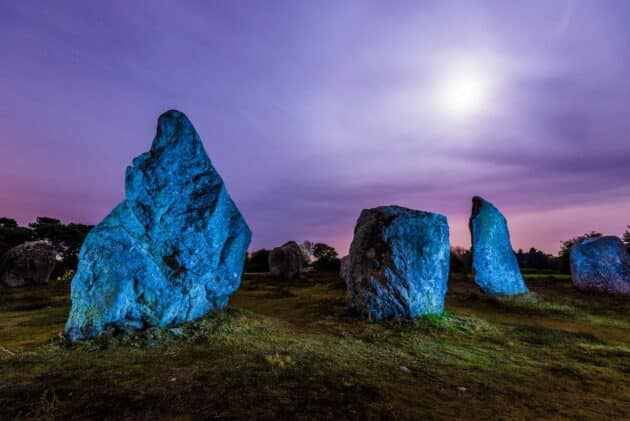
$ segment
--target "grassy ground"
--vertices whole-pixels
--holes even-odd
[[[137,336],[121,335],[72,346],[59,337],[69,307],[67,283],[58,281],[45,287],[0,292],[0,419],[22,417],[199,418],[250,418],[309,417],[342,419],[385,418],[417,419],[464,418],[566,418],[577,419],[630,418],[630,301],[626,298],[578,293],[567,281],[530,280],[531,295],[513,298],[483,297],[469,281],[450,280],[446,315],[377,324],[356,320],[344,304],[345,289],[339,279],[313,276],[300,282],[269,281],[265,276],[247,276],[226,312],[210,316],[182,328],[163,331],[152,329]]]
[[[523,274],[523,276],[526,281],[533,280],[554,280],[571,281],[571,274],[544,274],[536,273],[538,274],[531,273],[529,274]]]

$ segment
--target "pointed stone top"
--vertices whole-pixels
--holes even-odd
[[[160,115],[158,119],[158,123],[155,137],[152,144],[151,149],[155,151],[184,142],[189,144],[202,143],[192,123],[185,114],[177,110],[169,110]]]
[[[190,121],[184,113],[175,109],[171,109],[161,114],[158,119],[158,126],[165,124],[167,125],[175,123],[179,121],[183,121],[191,125]]]

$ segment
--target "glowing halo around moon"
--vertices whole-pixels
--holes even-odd
[[[482,66],[477,66],[469,64],[456,63],[446,70],[435,83],[434,99],[436,108],[442,115],[451,119],[468,119],[482,114],[490,108],[494,88],[489,71],[485,71]]]

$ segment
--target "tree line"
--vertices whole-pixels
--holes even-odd
[[[78,255],[82,244],[87,234],[93,226],[73,223],[65,224],[58,219],[47,217],[38,217],[26,227],[19,226],[15,219],[0,216],[0,256],[11,248],[28,241],[43,240],[49,241],[55,248],[60,259],[55,270],[59,275],[67,270],[75,270],[78,262]],[[598,231],[591,232],[562,241],[558,256],[547,254],[533,247],[526,251],[520,249],[515,252],[519,266],[526,271],[545,273],[570,273],[570,247],[586,238],[603,236]],[[335,272],[339,270],[340,264],[338,253],[332,246],[322,242],[305,241],[299,246],[303,256],[303,266],[322,272]],[[471,250],[460,247],[456,247],[451,250],[451,271],[455,273],[470,273],[472,265]],[[248,254],[245,264],[245,272],[269,272],[268,259],[270,250],[263,248]],[[630,224],[621,236],[630,253]]]

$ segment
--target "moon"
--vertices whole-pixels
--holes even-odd
[[[469,65],[457,65],[445,72],[442,77],[436,84],[436,90],[435,97],[438,109],[447,117],[456,119],[471,118],[480,114],[489,108],[490,104],[490,98],[493,87],[490,77],[481,67]]]

